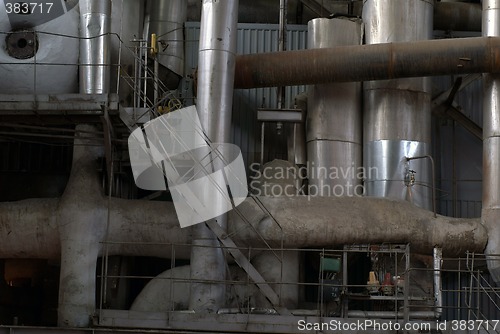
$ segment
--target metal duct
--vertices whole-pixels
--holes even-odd
[[[444,256],[461,256],[467,251],[481,252],[487,239],[486,229],[481,225],[479,219],[458,219],[440,216],[435,217],[432,212],[417,207],[405,201],[382,198],[354,197],[335,197],[283,196],[281,197],[259,197],[259,200],[279,223],[281,228],[271,220],[267,214],[261,210],[255,201],[249,198],[238,207],[258,230],[265,240],[271,244],[280,244],[282,239],[285,247],[301,248],[312,247],[331,247],[335,245],[389,243],[410,243],[412,251],[430,254],[435,246],[442,248]],[[255,240],[254,232],[239,225],[241,220],[238,215],[230,213],[231,223],[228,230],[229,234],[239,231],[236,240]]]
[[[159,63],[178,75],[182,77],[184,74],[184,34],[183,27],[184,23],[187,19],[187,8],[188,2],[185,0],[148,0],[149,26],[149,33],[155,33],[158,37],[159,46],[158,59]]]
[[[238,7],[238,0],[227,1],[203,0],[200,34],[199,55],[197,108],[200,118],[201,124],[208,138],[214,143],[225,143],[230,142],[233,91],[235,67]],[[191,278],[195,280],[209,280],[221,282],[225,279],[226,264],[222,250],[218,241],[206,224],[197,224],[193,230],[193,245],[191,255]],[[191,293],[189,305],[190,309],[197,311],[215,312],[223,305],[225,298],[225,288],[223,284],[196,283],[191,285]],[[225,229],[227,225],[227,215],[222,215],[214,220]],[[216,169],[223,166],[212,166]]]
[[[236,67],[235,88],[247,88],[274,87],[284,85],[300,85],[339,82],[376,80],[457,74],[480,73],[500,73],[500,37],[477,37],[475,38],[463,38],[352,46],[343,46],[332,48],[240,55],[236,57]]]
[[[283,196],[279,197],[257,197],[282,226],[283,230],[278,230],[276,224],[268,224],[266,213],[250,198],[240,205],[240,210],[254,226],[263,232],[267,242],[280,244],[284,234],[284,247],[298,248],[313,247],[318,248],[344,244],[389,242],[394,243],[411,243],[412,251],[430,253],[435,245],[442,246],[444,256],[462,256],[465,251],[480,252],[484,249],[487,239],[486,229],[478,219],[461,219],[439,216],[435,219],[432,213],[405,202],[380,198]],[[109,232],[111,243],[108,249],[109,255],[172,257],[170,243],[186,245],[192,238],[190,229],[180,229],[173,203],[154,201],[128,200],[111,198]],[[88,208],[72,207],[66,208],[56,199],[39,199],[0,203],[0,219],[5,227],[0,230],[0,258],[35,258],[57,260],[61,254],[60,229],[55,217],[61,211],[68,210],[73,219],[87,215]],[[235,242],[262,248],[262,240],[253,233],[235,212],[229,214],[228,233],[234,236]],[[99,192],[93,193],[84,192],[78,200],[83,201],[83,196],[91,196],[92,200],[85,198],[85,202],[92,202],[96,207],[107,212],[107,201]],[[186,247],[175,247],[175,259],[188,260],[190,254]],[[96,224],[106,224],[107,216],[102,220]],[[99,248],[100,239],[95,248]],[[23,220],[17,219],[22,214]]]
[[[488,256],[488,267],[491,274],[496,283],[500,283],[500,173],[500,75],[496,74],[483,74],[483,81],[484,90],[483,107],[483,209],[482,216],[483,222],[487,228],[489,234],[488,243],[485,252]],[[483,0],[483,36],[500,36],[500,0]]]
[[[428,209],[432,207],[430,166],[426,160],[406,161],[406,157],[430,155],[431,126],[430,81],[427,77],[395,80],[364,82],[364,168],[369,172],[365,174],[365,190],[367,196],[388,197],[407,200],[418,206]],[[374,44],[432,39],[432,26],[433,0],[406,0],[402,1],[384,0],[365,0],[363,11],[367,44]],[[433,61],[432,56],[428,61]]]
[[[80,14],[80,92],[84,94],[104,94],[109,91],[110,69],[109,67],[110,63],[109,37],[110,29],[111,0],[79,0]]]
[[[361,95],[361,83],[351,82],[353,83],[334,83],[308,86],[307,145],[309,180],[309,192],[322,196],[347,196],[362,195],[361,181],[358,177],[358,170],[362,165],[362,127],[361,114],[362,110]],[[361,22],[344,19],[330,19],[320,18],[309,21],[308,30],[308,48],[331,48],[337,46],[362,44],[363,30]]]

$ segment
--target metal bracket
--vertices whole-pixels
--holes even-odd
[[[257,109],[257,120],[263,122],[285,122],[300,123],[304,122],[304,112],[300,109]]]

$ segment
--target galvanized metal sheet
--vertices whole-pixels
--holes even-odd
[[[426,155],[430,153],[430,148],[428,144],[423,142],[399,140],[379,140],[366,143],[364,156],[365,168],[365,187],[367,196],[383,197],[387,197],[410,201],[416,205],[428,209],[432,207],[431,197],[430,164],[426,159],[415,160],[408,162],[406,158]],[[410,171],[414,171],[415,181],[413,185],[409,184]]]

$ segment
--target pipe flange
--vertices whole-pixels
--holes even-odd
[[[38,39],[36,33],[33,31],[16,31],[8,34],[6,38],[6,45],[9,56],[18,59],[28,59],[34,57],[38,49]]]

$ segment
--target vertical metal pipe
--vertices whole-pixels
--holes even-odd
[[[230,134],[235,66],[237,28],[238,6],[238,0],[219,1],[215,0],[204,0],[202,10],[199,51],[198,86],[197,107],[201,122],[208,138],[215,143],[231,142]],[[208,280],[222,282],[225,278],[225,262],[224,255],[219,243],[205,223],[194,226],[193,235],[193,245],[191,253],[191,278],[195,280]],[[192,283],[189,307],[196,311],[215,312],[223,305],[225,296],[225,287],[223,283],[200,283]],[[225,229],[227,225],[227,216],[223,215],[214,220]]]
[[[442,248],[435,247],[433,251],[433,267],[434,271],[433,276],[434,287],[435,307],[436,307],[435,312],[435,318],[439,319],[443,311],[442,285],[441,273],[442,261]]]
[[[288,137],[288,160],[294,164],[302,166],[306,166],[307,162],[306,145],[305,122],[303,123],[296,123],[292,125],[292,135]],[[302,110],[303,115],[307,115],[307,93],[301,93],[295,97],[295,108]],[[301,179],[307,177],[306,175],[301,175]]]
[[[364,82],[364,155],[366,196],[387,197],[410,200],[416,205],[427,209],[431,209],[431,175],[428,161],[422,160],[413,162],[411,168],[416,172],[414,185],[405,184],[405,178],[410,172],[406,157],[430,155],[430,147],[431,134],[430,81],[426,78],[405,79]],[[433,0],[365,0],[363,11],[367,44],[375,44],[391,42],[402,42],[432,39]]]
[[[483,85],[484,89],[483,106],[483,207],[482,217],[483,221],[488,230],[488,241],[485,253],[488,255],[487,260],[489,270],[496,283],[500,283],[500,180],[500,75],[496,74],[483,74]],[[482,32],[483,36],[500,36],[500,0],[483,0],[482,4],[483,8],[483,17]]]
[[[80,65],[80,83],[80,92],[84,94],[103,94],[109,92],[110,69],[109,67],[110,63],[109,36],[110,30],[111,0],[82,0],[79,2],[80,12]]]
[[[324,196],[347,196],[362,195],[361,180],[357,177],[358,169],[361,165],[362,151],[361,141],[362,135],[362,126],[361,115],[362,111],[361,94],[361,83],[357,82],[350,83],[337,83],[313,85],[308,87],[307,110],[307,147],[309,182],[309,194]],[[309,22],[308,48],[326,48],[347,45],[358,45],[362,43],[362,22],[343,19],[331,19],[319,18]]]
[[[286,45],[287,23],[287,0],[280,0],[280,7],[279,28],[279,32],[278,51],[286,51]],[[278,87],[278,109],[281,109],[285,107],[285,87]]]

